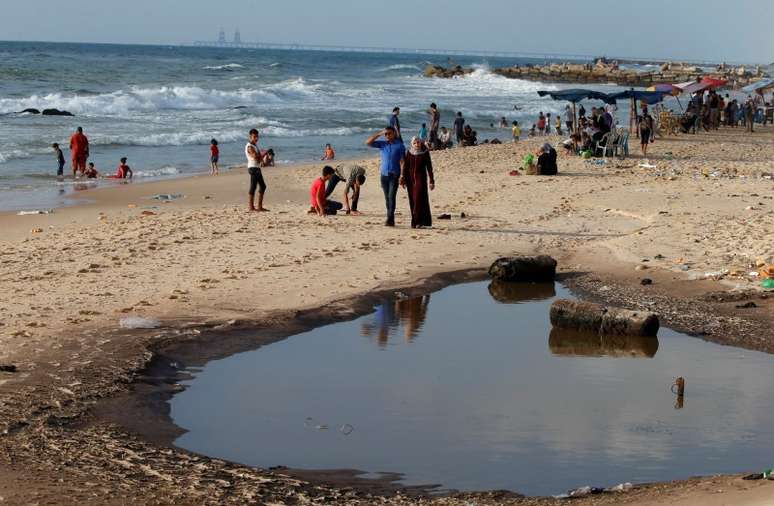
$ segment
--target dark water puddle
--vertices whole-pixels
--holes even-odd
[[[570,297],[565,288],[545,285],[492,287],[482,282],[452,286],[427,296],[383,303],[370,315],[349,322],[330,324],[254,351],[208,363],[170,403],[173,421],[188,432],[175,441],[178,446],[212,456],[263,467],[279,465],[307,469],[358,469],[369,473],[402,472],[405,485],[432,484],[461,490],[508,489],[532,495],[555,494],[580,485],[608,486],[623,482],[647,482],[763,469],[774,465],[774,356],[720,346],[662,328],[658,339],[600,338],[551,330],[547,311],[555,296]],[[686,400],[679,410],[669,387],[678,375],[686,378]]]

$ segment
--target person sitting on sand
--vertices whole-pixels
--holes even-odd
[[[113,179],[127,179],[131,180],[133,176],[132,170],[126,163],[128,158],[124,157],[120,159],[120,163],[116,174],[108,177],[108,178]]]
[[[65,159],[62,151],[60,148],[58,143],[52,143],[52,147],[55,153],[57,160],[58,167],[57,172],[57,177],[63,177],[63,171],[65,163]]]
[[[545,143],[540,149],[538,153],[538,158],[536,163],[537,167],[537,175],[556,175],[558,171],[557,162],[557,153],[553,147],[549,143]]]
[[[99,172],[97,171],[93,162],[89,162],[87,167],[84,173],[84,176],[89,179],[95,179],[99,177]],[[131,173],[131,168],[130,171]]]
[[[562,143],[563,148],[565,149],[567,154],[571,154],[575,155],[579,154],[580,149],[581,137],[579,134],[572,133],[569,138]]]
[[[211,155],[210,159],[211,167],[210,175],[217,175],[219,172],[219,168],[218,164],[219,158],[219,153],[218,142],[214,137],[211,141]]]
[[[335,170],[329,166],[324,166],[321,177],[315,179],[310,188],[310,197],[311,205],[310,214],[315,213],[319,216],[334,215],[343,207],[341,203],[326,199],[325,192],[326,183],[334,176]]]
[[[439,137],[440,147],[442,149],[448,149],[453,147],[451,132],[447,127],[441,127],[441,132]]]
[[[580,152],[590,151],[592,149],[593,143],[592,139],[590,135],[587,131],[582,131],[581,133]]]
[[[322,155],[321,160],[326,161],[330,161],[335,159],[335,152],[332,147],[331,144],[326,144],[323,156]]]
[[[536,128],[536,124],[533,124],[529,131],[528,132],[528,137],[531,138],[535,137],[537,134]]]
[[[513,121],[512,126],[512,139],[514,143],[515,143],[519,142],[521,135],[521,128],[519,125],[518,121]]]
[[[462,147],[471,146],[477,146],[477,132],[473,131],[471,125],[466,125],[463,130]]]

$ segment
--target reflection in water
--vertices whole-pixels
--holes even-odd
[[[361,335],[370,336],[376,335],[378,345],[383,348],[388,344],[391,334],[403,326],[403,335],[406,343],[412,343],[424,324],[430,299],[430,295],[397,300],[387,300],[377,307],[373,321],[369,320],[363,323],[361,327]]]
[[[652,358],[656,355],[659,345],[658,338],[654,337],[628,336],[601,336],[594,333],[563,329],[552,328],[549,337],[549,348],[554,355],[562,356],[634,358]]]
[[[513,304],[544,300],[555,296],[555,283],[519,283],[494,280],[488,285],[488,290],[493,299],[500,303],[507,304]]]

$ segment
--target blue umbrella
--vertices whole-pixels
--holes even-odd
[[[611,104],[615,104],[616,100],[609,95],[598,91],[583,89],[566,89],[568,90],[552,91],[539,91],[537,92],[539,96],[543,97],[547,95],[556,100],[568,101],[572,103],[576,103],[585,99],[592,99],[604,101],[606,103]]]

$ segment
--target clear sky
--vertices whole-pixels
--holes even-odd
[[[285,42],[375,46],[524,51],[739,61],[774,62],[774,0],[424,0],[384,0],[376,2],[363,0],[90,0],[9,0],[3,4],[0,26],[1,40],[22,40],[170,44],[215,39],[221,25],[230,39],[236,26],[240,28],[243,41]]]

